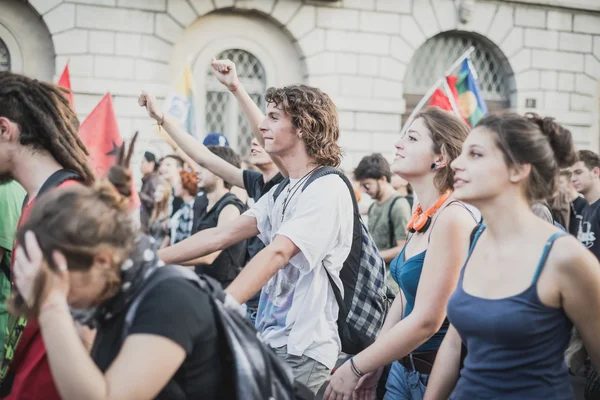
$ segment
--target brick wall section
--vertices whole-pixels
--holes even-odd
[[[536,112],[553,115],[572,129],[578,145],[599,150],[598,83],[600,79],[600,13],[486,0],[477,0],[471,21],[464,26],[458,22],[453,2],[446,0],[342,0],[334,4],[288,0],[30,0],[31,4],[42,16],[52,35],[56,53],[56,74],[60,73],[69,58],[77,110],[83,118],[107,90],[113,92],[123,136],[128,136],[136,129],[149,129],[150,122],[135,103],[135,97],[143,87],[163,98],[169,89],[169,59],[174,45],[187,26],[207,13],[220,9],[254,10],[260,12],[294,38],[307,70],[306,82],[320,87],[332,96],[339,108],[346,167],[355,166],[362,156],[372,151],[381,151],[391,157],[405,108],[403,96],[404,78],[412,56],[427,39],[441,32],[455,29],[473,32],[486,37],[503,52],[514,73],[512,107],[519,112],[525,111],[525,99],[537,99]],[[137,146],[140,153],[145,147],[158,146],[158,140],[145,135],[146,145]]]

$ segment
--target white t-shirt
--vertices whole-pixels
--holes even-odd
[[[304,181],[292,180],[274,202],[273,195],[278,185],[265,195],[244,215],[256,217],[260,240],[268,246],[277,234],[290,239],[301,250],[283,269],[279,270],[262,289],[257,316],[256,327],[270,346],[276,348],[287,345],[288,354],[298,356],[305,355],[333,369],[341,348],[337,327],[338,306],[324,266],[343,293],[339,272],[351,249],[353,229],[353,206],[349,191],[342,179],[334,174],[315,179],[303,192]],[[282,223],[283,207],[287,197],[288,203]]]

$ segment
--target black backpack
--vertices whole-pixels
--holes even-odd
[[[393,293],[385,284],[385,264],[366,226],[361,218],[353,187],[343,172],[331,167],[321,167],[312,173],[302,188],[302,191],[317,179],[329,175],[338,175],[345,183],[351,196],[354,210],[353,232],[351,250],[340,271],[340,278],[342,282],[345,296],[342,297],[340,290],[336,285],[328,271],[326,271],[336,299],[339,309],[337,324],[343,352],[347,354],[356,354],[372,344],[375,340],[384,322]],[[275,200],[280,195],[290,182],[289,178],[280,183],[273,195]]]
[[[224,348],[227,353],[222,356],[231,360],[231,366],[230,370],[233,376],[235,398],[239,400],[261,400],[266,399],[289,400],[307,400],[314,399],[314,394],[305,386],[295,381],[291,367],[278,357],[272,349],[264,343],[252,324],[243,314],[227,305],[226,295],[217,281],[205,275],[199,276],[184,267],[170,265],[163,267],[159,267],[148,280],[127,310],[122,335],[122,343],[127,336],[135,319],[137,309],[144,298],[157,284],[169,279],[184,279],[193,283],[201,290],[207,293],[212,301],[213,308],[218,327],[226,342]],[[175,400],[186,399],[184,392],[172,379],[161,393],[161,399]]]

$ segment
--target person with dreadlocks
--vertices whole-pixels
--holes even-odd
[[[65,95],[67,91],[55,85],[8,72],[0,72],[0,182],[15,180],[23,186],[27,193],[18,226],[22,226],[28,221],[33,206],[48,189],[70,185],[76,182],[88,186],[94,183],[96,177],[88,160],[88,152],[78,135],[79,122]],[[31,399],[60,400],[59,395],[53,381],[38,323],[35,319],[11,318],[8,323],[4,352],[5,356],[0,369],[0,398],[26,400]],[[15,242],[14,251],[19,246]]]

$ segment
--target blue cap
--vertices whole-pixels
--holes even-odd
[[[211,133],[207,135],[203,141],[204,146],[224,146],[229,147],[229,143],[227,139],[223,134],[217,133]]]

